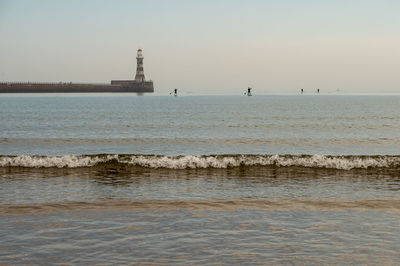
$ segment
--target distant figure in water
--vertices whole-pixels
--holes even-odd
[[[302,87],[301,92],[302,95],[304,91]]]
[[[252,96],[251,92],[252,88],[248,87],[247,92],[248,93],[245,92],[244,94],[248,96]]]
[[[317,90],[317,93],[321,92],[320,91],[319,87]]]
[[[175,96],[177,96],[177,91],[178,91],[176,87],[173,92],[170,92],[170,96],[172,94]]]

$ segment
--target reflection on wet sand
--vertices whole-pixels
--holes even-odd
[[[287,199],[321,201],[337,201],[399,199],[400,182],[398,172],[390,169],[365,169],[341,170],[292,167],[242,167],[223,169],[153,169],[137,167],[126,168],[122,165],[112,166],[108,164],[106,167],[86,168],[0,168],[0,205],[9,204],[13,205],[70,202],[95,202],[113,200],[143,201],[160,200],[191,201],[198,202],[220,200],[232,200],[241,199],[275,201]]]
[[[92,168],[0,168],[0,263],[11,264],[71,263],[80,264],[200,264],[271,264],[377,264],[383,263],[394,264],[400,259],[400,228],[398,224],[400,217],[400,185],[398,171],[387,169],[338,170],[295,167],[241,167],[222,169],[156,169],[126,166],[118,164],[108,164]]]
[[[331,200],[301,200],[283,199],[271,201],[267,200],[235,199],[229,200],[192,201],[174,200],[168,200],[140,201],[136,202],[125,200],[115,200],[96,202],[82,202],[50,203],[26,205],[14,205],[6,204],[0,206],[0,215],[25,215],[29,214],[40,215],[61,212],[89,210],[114,211],[147,211],[151,212],[156,211],[186,210],[195,211],[228,211],[251,210],[286,211],[304,210],[313,211],[335,211],[358,210],[364,211],[371,210],[376,210],[389,211],[395,213],[400,212],[400,199],[387,199],[373,200],[369,199],[361,200],[344,201],[339,199]]]
[[[177,265],[202,264],[248,264],[378,264],[383,262],[395,265],[399,258],[400,247],[398,241],[400,236],[399,219],[399,201],[386,200],[331,201],[299,201],[287,199],[280,201],[236,200],[201,202],[189,201],[144,201],[140,202],[118,201],[87,203],[41,204],[37,209],[27,205],[10,207],[10,212],[5,211],[8,206],[3,206],[0,215],[0,253],[2,263],[39,264],[44,261],[50,264],[60,263],[87,264],[172,264]]]

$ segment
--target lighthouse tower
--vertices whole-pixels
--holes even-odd
[[[146,81],[145,78],[143,68],[143,60],[142,49],[138,49],[136,58],[137,60],[137,66],[135,78],[134,80],[111,80],[112,89],[116,91],[125,92],[134,92],[139,93],[150,92],[154,92],[154,88],[153,81],[150,80]]]
[[[136,56],[137,62],[137,66],[135,80],[137,82],[144,82],[145,80],[144,72],[143,67],[143,60],[142,49],[138,49],[137,54],[137,58]]]

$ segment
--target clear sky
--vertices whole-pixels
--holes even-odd
[[[266,0],[262,1],[208,0],[143,1],[27,0],[0,0],[0,81],[61,81],[84,82],[108,82],[112,79],[134,79],[136,64],[136,49],[143,48],[145,77],[154,81],[156,92],[167,93],[176,87],[189,93],[224,93],[235,94],[251,86],[255,92],[263,93],[296,92],[301,88],[310,91],[318,87],[324,92],[335,91],[338,87],[343,92],[400,92],[400,1],[396,0],[342,0],[329,1],[319,0]]]

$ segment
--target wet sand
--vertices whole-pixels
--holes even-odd
[[[7,264],[58,264],[72,263],[77,264],[121,263],[126,264],[233,264],[396,264],[400,257],[400,197],[398,193],[400,185],[397,171],[369,169],[347,170],[317,169],[298,167],[243,167],[223,169],[167,169],[94,167],[90,168],[10,168],[0,168],[0,262]]]

